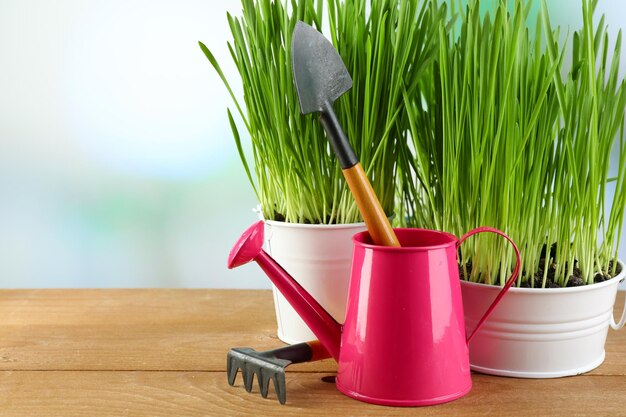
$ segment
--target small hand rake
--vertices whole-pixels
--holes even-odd
[[[259,352],[251,348],[231,348],[227,356],[227,364],[228,384],[234,385],[237,373],[241,369],[245,390],[251,393],[255,374],[258,381],[261,394],[263,398],[267,398],[271,381],[273,381],[275,391],[281,404],[285,404],[286,398],[285,368],[291,364],[330,358],[329,354],[319,341],[313,341]]]

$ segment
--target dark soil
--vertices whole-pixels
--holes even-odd
[[[541,254],[539,269],[533,276],[534,284],[534,288],[541,288],[543,277],[545,270],[547,248],[544,244]],[[585,285],[582,276],[581,271],[577,265],[577,261],[575,261],[575,265],[573,269],[573,273],[568,279],[566,287],[575,287]],[[548,268],[545,288],[559,288],[562,287],[555,282],[555,264],[551,263]],[[610,275],[597,273],[594,278],[594,283],[604,282],[614,277]],[[525,273],[522,273],[522,278],[521,287],[527,288],[531,287],[530,282]],[[556,255],[556,243],[550,247],[550,254],[549,259],[553,259]],[[472,268],[471,260],[464,266],[470,276]],[[465,271],[463,267],[459,265],[459,273],[462,279],[465,279]],[[621,267],[618,263],[615,276],[621,273]],[[609,270],[613,269],[613,260],[609,264]],[[568,267],[566,263],[566,269]]]
[[[279,221],[284,222],[285,220],[285,216],[279,213],[275,213],[274,218],[275,221]]]

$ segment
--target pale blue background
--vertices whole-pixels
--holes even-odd
[[[229,272],[225,267],[228,251],[240,233],[257,218],[251,210],[257,203],[239,162],[226,117],[225,107],[231,103],[224,88],[196,44],[201,39],[213,51],[229,77],[236,79],[225,44],[230,37],[225,15],[228,10],[238,15],[239,1],[176,1],[0,0],[0,287],[219,287],[268,288],[269,282],[254,265]],[[581,20],[578,1],[549,1],[553,22],[579,28]],[[613,35],[626,24],[626,3],[606,0],[600,1]],[[626,260],[626,244],[622,241],[621,258]],[[622,57],[622,75],[626,63]]]

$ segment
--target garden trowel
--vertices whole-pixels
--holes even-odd
[[[333,103],[352,87],[352,80],[340,56],[331,43],[317,30],[300,21],[296,24],[292,39],[292,66],[294,81],[299,99],[302,114],[320,112],[320,122],[324,128],[340,164],[344,175],[372,239],[375,244],[386,246],[400,246],[389,221],[377,198],[371,185],[339,122],[333,108]]]

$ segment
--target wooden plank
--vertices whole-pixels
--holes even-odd
[[[556,380],[522,380],[481,376],[474,377],[474,389],[466,396],[450,403],[425,408],[394,408],[371,405],[348,398],[337,391],[334,386],[319,379],[326,374],[300,373],[289,375],[287,386],[287,404],[282,406],[276,401],[273,391],[268,399],[261,398],[256,387],[252,393],[246,393],[238,380],[235,387],[228,386],[222,373],[210,372],[189,372],[25,371],[2,371],[0,375],[0,416],[16,417],[38,415],[65,417],[133,416],[137,417],[184,416],[318,416],[322,415],[397,416],[489,416],[557,416],[622,415],[626,407],[626,379],[622,377],[581,376]]]
[[[283,346],[282,342],[277,338],[271,292],[254,290],[205,290],[126,289],[118,290],[0,290],[0,370],[187,370],[210,371],[224,370],[226,353],[232,346],[249,346],[260,350]],[[336,371],[335,361],[327,360],[318,363],[295,365],[293,370],[306,371]]]
[[[250,346],[258,350],[267,349],[283,345],[277,338],[270,291],[246,290],[202,290],[127,289],[119,290],[0,290],[0,370],[161,370],[220,371],[225,369],[225,356],[229,348],[236,346]],[[626,375],[626,329],[618,332],[610,330],[606,347],[607,357],[605,364],[591,372],[596,375]],[[328,360],[316,363],[295,365],[289,370],[303,372],[331,372],[336,370],[335,362]],[[619,293],[616,310],[622,308],[624,293]]]

